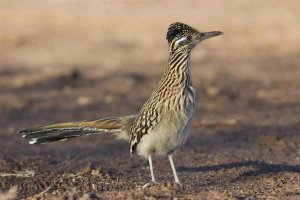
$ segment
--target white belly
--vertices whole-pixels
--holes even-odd
[[[185,112],[177,111],[169,111],[171,110],[166,111],[158,125],[149,133],[141,138],[141,140],[137,147],[137,154],[144,157],[147,157],[154,154],[164,155],[168,155],[173,153],[177,148],[184,144],[188,136],[191,119],[193,112],[193,104],[190,104],[185,110]]]

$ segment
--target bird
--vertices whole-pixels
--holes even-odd
[[[166,38],[169,49],[169,56],[167,68],[158,84],[148,99],[141,108],[138,114],[121,117],[112,117],[90,121],[85,121],[61,123],[34,128],[24,129],[20,131],[23,137],[29,140],[29,144],[42,144],[57,141],[64,141],[76,137],[102,133],[109,133],[115,135],[116,138],[123,139],[129,142],[129,150],[131,155],[136,154],[148,160],[150,169],[151,181],[146,183],[142,187],[148,187],[157,183],[154,174],[152,159],[153,155],[160,155],[168,157],[174,178],[175,184],[181,184],[177,174],[173,158],[175,151],[185,143],[189,132],[195,105],[195,90],[192,84],[190,73],[190,64],[191,52],[198,44],[207,39],[224,34],[219,31],[201,32],[185,23],[175,22],[168,26]]]

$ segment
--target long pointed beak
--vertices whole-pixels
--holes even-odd
[[[203,40],[211,38],[219,35],[223,35],[225,33],[218,31],[213,31],[209,32],[206,32],[200,33],[200,39]]]

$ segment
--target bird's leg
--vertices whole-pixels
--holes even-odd
[[[178,183],[179,185],[180,182],[176,172],[176,170],[173,160],[173,155],[168,155],[168,156],[171,166],[175,181],[175,183]]]
[[[151,181],[154,182],[155,182],[155,180],[153,168],[152,158],[150,155],[148,158],[149,164],[151,175]]]
[[[150,168],[151,178],[151,182],[147,183],[141,187],[145,188],[148,187],[155,183],[156,183],[156,182],[153,169],[152,157],[150,156],[148,156],[149,168]]]

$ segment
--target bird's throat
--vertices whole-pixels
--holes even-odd
[[[165,74],[165,78],[173,79],[172,80],[172,82],[177,83],[184,81],[184,79],[185,79],[190,77],[190,52],[186,51],[180,51],[182,52],[171,53],[169,57],[168,67]]]

